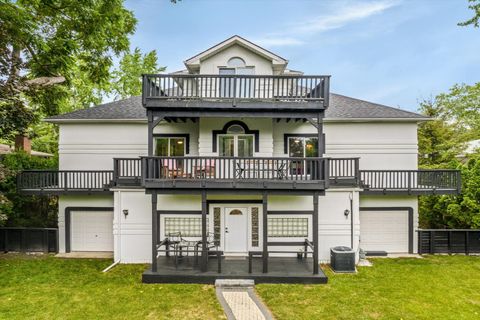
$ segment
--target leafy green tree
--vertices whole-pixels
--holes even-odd
[[[476,155],[464,164],[458,163],[457,168],[461,170],[462,182],[462,193],[459,195],[425,196],[419,198],[420,222],[420,226],[424,228],[480,228],[480,156]]]
[[[57,158],[53,158],[45,159],[28,155],[24,152],[16,152],[4,156],[0,164],[0,214],[9,217],[6,221],[6,226],[45,227],[57,227],[57,213],[58,211],[57,198],[53,196],[29,196],[18,193],[16,183],[16,176],[21,170],[38,169],[56,169],[58,161]]]
[[[108,83],[112,61],[112,54],[118,55],[129,50],[129,35],[134,32],[136,21],[132,13],[124,8],[122,0],[49,0],[45,1],[31,0],[0,0],[0,101],[2,109],[8,109],[0,127],[0,136],[12,135],[25,132],[30,124],[37,119],[36,114],[40,112],[45,115],[58,114],[62,108],[71,103],[77,81],[81,77],[81,83],[103,87]]]
[[[456,160],[456,156],[464,149],[464,142],[457,138],[459,137],[456,132],[456,127],[441,118],[441,112],[436,101],[423,101],[420,106],[420,112],[433,120],[422,122],[419,126],[418,133],[419,155],[419,166],[423,168],[444,168]]]
[[[472,25],[475,27],[479,27],[480,23],[480,0],[468,0],[470,4],[468,8],[474,11],[474,16],[471,18],[463,22],[457,24],[460,26],[467,26]]]
[[[133,52],[125,54],[120,61],[118,69],[112,72],[113,77],[111,91],[115,100],[119,99],[123,99],[128,97],[141,95],[142,91],[142,81],[141,74],[158,73],[164,71],[166,67],[159,67],[158,64],[156,51],[154,50],[146,54],[142,54],[139,48],[135,48]]]

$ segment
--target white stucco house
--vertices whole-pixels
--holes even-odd
[[[19,188],[27,193],[59,194],[59,244],[61,252],[86,251],[113,251],[115,261],[122,263],[150,263],[152,267],[143,274],[144,282],[208,282],[217,277],[230,278],[248,277],[247,264],[252,261],[251,276],[260,281],[311,281],[322,281],[326,279],[318,265],[330,261],[330,247],[349,246],[358,254],[360,248],[370,254],[415,253],[417,248],[418,194],[458,193],[460,183],[458,172],[446,170],[417,170],[417,125],[428,118],[415,113],[333,93],[329,91],[330,76],[308,76],[298,71],[289,70],[287,60],[239,36],[234,36],[184,61],[186,70],[168,74],[143,75],[143,95],[53,117],[46,120],[59,126],[59,171],[23,172],[19,177]],[[171,239],[179,231],[185,245],[181,260],[175,246],[179,239]],[[309,258],[298,260],[296,253],[306,251]],[[289,261],[297,266],[291,271],[285,271]],[[300,263],[305,265],[296,278],[295,271]],[[218,262],[223,262],[222,270],[217,270]]]

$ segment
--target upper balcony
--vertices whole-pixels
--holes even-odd
[[[191,74],[148,74],[143,76],[143,84],[142,97],[144,106],[154,108],[164,108],[168,110],[174,110],[178,108],[185,108],[207,110],[230,110],[234,108],[238,110],[247,110],[253,108],[257,110],[323,110],[329,106],[329,86],[330,76],[320,75],[305,76],[291,75],[221,75]]]

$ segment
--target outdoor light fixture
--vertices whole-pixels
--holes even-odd
[[[345,208],[344,213],[345,217],[348,217],[350,213],[350,210],[346,209]]]
[[[124,209],[123,212],[123,213],[126,219],[127,215],[128,217],[129,211],[128,209]]]

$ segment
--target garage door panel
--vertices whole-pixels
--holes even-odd
[[[74,211],[71,216],[71,245],[72,251],[113,251],[113,212],[101,211]]]
[[[408,215],[408,211],[360,211],[360,228],[361,248],[367,251],[384,251],[392,253],[404,253],[408,252],[409,244]]]

